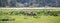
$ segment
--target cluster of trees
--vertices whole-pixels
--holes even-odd
[[[0,7],[10,6],[11,7],[16,7],[17,2],[18,3],[21,3],[22,4],[26,7],[32,6],[32,5],[36,7],[42,7],[46,6],[55,7],[60,7],[60,0],[0,0]]]
[[[8,2],[7,0],[0,0],[0,7],[4,7],[7,6]]]
[[[6,6],[12,7],[16,7],[16,3],[15,0],[0,0],[0,7],[8,7]]]

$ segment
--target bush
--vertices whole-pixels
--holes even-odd
[[[0,21],[15,21],[15,19],[0,19]]]
[[[44,13],[47,15],[54,16],[58,16],[59,12],[57,11],[58,12],[54,11],[48,11]]]
[[[37,18],[36,19],[40,18],[40,16],[33,16],[33,18]]]
[[[28,16],[36,16],[36,13],[34,12],[25,12],[24,14]]]

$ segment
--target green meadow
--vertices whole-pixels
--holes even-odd
[[[42,10],[27,10],[15,9],[0,9],[0,23],[60,23],[60,9],[48,10],[40,9]],[[30,15],[26,14],[20,12],[35,12],[36,15],[32,15],[34,14]]]

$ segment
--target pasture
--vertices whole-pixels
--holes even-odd
[[[14,9],[0,9],[0,23],[60,23],[60,9],[48,10],[40,9],[42,10],[26,10]],[[35,15],[33,14],[26,14],[27,12],[31,12],[35,13]],[[25,14],[24,15],[24,13],[25,13]]]

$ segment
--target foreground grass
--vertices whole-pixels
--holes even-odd
[[[15,18],[15,21],[0,21],[0,23],[60,23],[60,16],[55,17],[53,16],[42,16],[39,18],[34,18],[30,16],[9,16],[7,17]],[[2,16],[0,16],[4,18],[6,17]]]
[[[0,21],[0,23],[60,23],[60,15],[58,16],[48,16],[50,15],[46,16],[43,14],[39,14],[41,15],[34,17],[36,16],[25,16],[21,14],[22,15],[18,15],[12,14],[13,15],[5,14],[1,15],[0,13],[0,19],[9,17],[10,18],[14,18],[16,20],[12,21]],[[9,12],[13,11],[13,10],[0,10],[1,11],[5,13],[9,13]],[[40,10],[34,10],[34,12],[39,12],[43,10],[38,11]],[[21,10],[15,10],[14,9],[14,13],[15,11],[18,12]],[[28,10],[23,10],[26,11],[30,11]],[[54,11],[58,11],[60,10],[56,10]],[[38,18],[35,17],[40,17]],[[31,11],[33,11],[32,9]]]

